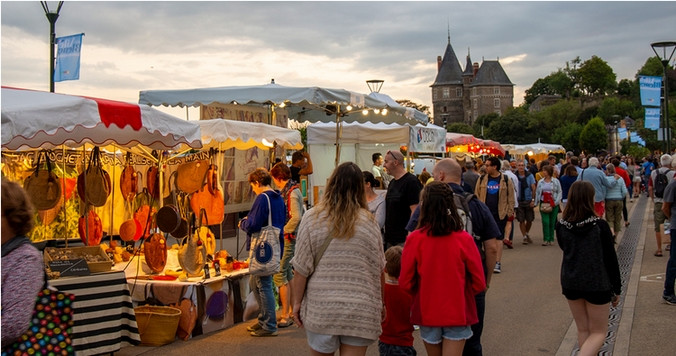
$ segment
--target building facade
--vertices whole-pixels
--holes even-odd
[[[432,96],[434,123],[444,127],[452,123],[464,123],[472,125],[479,116],[495,112],[501,115],[509,108],[513,107],[514,85],[510,80],[498,60],[491,61],[483,59],[481,65],[472,62],[468,51],[465,68],[461,68],[459,61],[451,45],[450,37],[443,57],[437,57],[437,68],[438,72],[434,82],[431,86],[432,90]]]

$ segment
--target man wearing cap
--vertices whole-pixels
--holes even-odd
[[[406,239],[408,232],[405,228],[409,220],[412,213],[418,205],[419,201],[419,196],[422,189],[422,185],[416,176],[406,171],[404,164],[404,157],[402,153],[397,150],[391,150],[386,153],[384,157],[384,166],[387,171],[392,177],[387,190],[386,197],[386,208],[385,231],[384,237],[385,241],[385,249],[395,245],[403,245]]]

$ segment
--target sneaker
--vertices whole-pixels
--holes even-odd
[[[496,262],[494,269],[494,273],[501,273],[501,264],[500,262]]]
[[[526,238],[526,240],[529,244],[533,244],[533,242],[529,235],[526,235],[525,240]]]
[[[527,237],[523,237],[523,242],[522,240],[523,245],[528,245],[529,243],[528,239],[529,240]]]
[[[255,332],[262,329],[262,327],[258,322],[256,323],[251,325],[246,328],[247,331],[250,332]]]
[[[665,295],[663,295],[663,300],[664,300],[666,304],[672,305],[676,305],[676,295],[673,294],[669,296]]]
[[[503,244],[507,246],[509,250],[510,249],[513,249],[513,245],[511,241],[506,239],[504,241],[503,239]]]
[[[290,326],[294,324],[294,323],[292,319],[288,318],[289,319],[283,319],[279,320],[277,324],[278,328],[285,328]]]
[[[250,332],[250,335],[254,337],[259,337],[278,336],[277,331],[269,331],[262,328],[261,328],[258,330]]]

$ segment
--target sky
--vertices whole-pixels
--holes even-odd
[[[464,70],[468,49],[473,62],[498,59],[515,87],[514,105],[522,104],[524,93],[534,82],[565,66],[566,62],[579,56],[582,61],[598,55],[613,68],[618,80],[631,79],[653,53],[649,43],[661,41],[676,41],[676,2],[404,2],[390,1],[368,2],[148,2],[127,1],[103,2],[65,1],[56,24],[56,37],[85,33],[82,46],[80,80],[55,83],[55,92],[91,96],[137,103],[140,90],[191,88],[267,84],[273,77],[277,84],[289,86],[317,86],[369,93],[365,80],[382,79],[384,83],[381,93],[431,106],[431,87],[437,73],[436,58],[444,53],[449,38]],[[22,2],[2,1],[0,5],[1,19],[1,59],[0,76],[2,85],[49,91],[49,23],[39,1]],[[173,112],[185,119],[185,109]],[[50,9],[55,10],[57,1],[49,1]]]

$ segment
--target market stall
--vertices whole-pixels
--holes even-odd
[[[446,147],[447,153],[456,158],[474,157],[483,155],[500,156],[505,156],[505,150],[499,142],[477,138],[470,134],[454,133],[450,132],[446,134]]]
[[[201,148],[199,126],[145,106],[102,99],[2,87],[2,171],[7,178],[22,182],[38,210],[36,227],[31,236],[32,240],[68,241],[79,236],[87,247],[45,248],[45,261],[51,276],[62,276],[53,283],[76,295],[73,347],[82,355],[116,352],[123,346],[140,342],[137,326],[129,297],[126,281],[121,273],[111,273],[112,262],[109,256],[117,256],[122,249],[130,257],[147,244],[137,243],[136,250],[128,251],[121,247],[114,249],[111,237],[109,255],[98,245],[106,231],[108,236],[119,235],[125,222],[135,222],[130,236],[136,241],[150,236],[150,223],[142,225],[137,221],[145,216],[145,221],[152,221],[152,214],[143,214],[126,219],[115,219],[127,204],[139,197],[139,187],[143,195],[162,204],[155,195],[162,191],[162,167],[165,160],[165,153],[182,145],[193,148]],[[135,173],[142,166],[145,179],[134,179],[125,192],[124,166]],[[43,176],[58,184],[47,185],[50,189],[42,196],[35,181]],[[107,298],[114,295],[121,299],[113,304]],[[148,179],[152,167],[155,171],[153,180]],[[68,277],[69,272],[80,276]]]
[[[445,132],[443,128],[433,125],[407,125],[379,123],[342,123],[342,130],[341,141],[343,145],[339,162],[351,161],[356,163],[361,169],[370,171],[373,164],[371,154],[378,152],[384,155],[389,150],[399,150],[404,145],[407,149],[407,153],[445,153]],[[316,190],[319,192],[326,182],[335,167],[330,160],[335,142],[336,126],[329,123],[315,123],[307,126],[308,151],[313,158],[314,172],[310,177],[311,194]]]
[[[513,156],[519,159],[523,159],[527,154],[529,158],[535,159],[538,162],[544,160],[551,154],[564,154],[566,151],[563,146],[556,144],[534,143],[532,144],[526,144],[522,145],[512,144],[504,144],[503,147]]]

